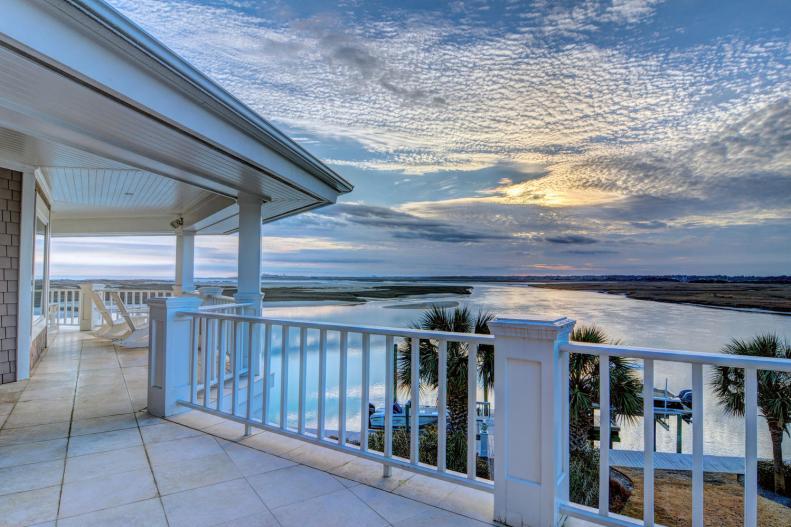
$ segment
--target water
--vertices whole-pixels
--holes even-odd
[[[265,305],[265,316],[379,326],[407,327],[419,317],[424,308],[392,309],[387,306],[419,304],[435,301],[457,301],[472,308],[492,311],[499,316],[535,318],[565,316],[577,320],[578,324],[596,324],[622,344],[717,353],[731,338],[748,339],[762,332],[772,332],[791,338],[791,316],[734,311],[630,299],[624,297],[597,293],[534,288],[523,284],[472,284],[474,288],[472,296],[441,296],[379,301],[356,305]],[[724,415],[707,387],[704,397],[704,451],[709,454],[742,456],[744,449],[743,419]],[[360,335],[350,336],[347,400],[347,426],[349,430],[360,430]],[[327,371],[328,406],[327,411],[327,429],[337,428],[338,402],[338,337],[330,332]],[[318,368],[317,351],[318,331],[310,331],[308,335],[307,402],[308,426],[315,426]],[[684,364],[657,362],[655,366],[656,387],[661,388],[666,384],[672,392],[691,387],[691,367]],[[384,337],[373,339],[371,349],[371,402],[380,408],[384,400]],[[298,371],[298,329],[290,333],[289,388],[289,422],[296,426]],[[642,423],[623,425],[620,442],[614,448],[642,450]],[[669,432],[657,426],[657,447],[659,451],[674,452],[677,443],[674,418]],[[759,457],[771,457],[771,445],[764,420],[759,419]],[[280,335],[279,330],[274,334],[272,362],[275,373],[275,389],[279,391]],[[692,452],[691,426],[685,424],[682,428],[683,452]],[[785,456],[791,456],[791,439],[785,438],[783,451]],[[269,414],[277,419],[279,403],[273,399]],[[432,404],[432,394],[423,394],[420,404]],[[711,371],[704,369],[705,383]]]

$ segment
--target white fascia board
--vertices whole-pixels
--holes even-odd
[[[0,39],[11,45],[20,44],[29,52],[54,68],[61,69],[102,91],[106,92],[151,115],[159,118],[267,172],[289,180],[313,194],[331,202],[338,193],[351,191],[351,185],[273,127],[259,116],[131,22],[101,1],[91,0],[48,0],[44,2],[30,2],[26,0],[5,0],[0,25]]]

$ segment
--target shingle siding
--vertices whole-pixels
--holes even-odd
[[[0,384],[16,381],[16,341],[18,284],[19,276],[19,244],[22,173],[0,168],[0,358]]]

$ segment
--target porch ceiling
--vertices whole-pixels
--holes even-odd
[[[41,1],[8,0],[0,18],[0,166],[20,170],[37,170],[51,187],[55,234],[171,233],[170,223],[179,217],[200,233],[234,232],[238,225],[235,199],[241,194],[259,196],[264,202],[262,220],[266,222],[334,202],[339,194],[350,191],[352,186],[233,97],[101,1],[90,0]]]

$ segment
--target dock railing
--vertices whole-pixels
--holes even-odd
[[[199,298],[179,297],[151,300],[148,410],[161,418],[194,409],[265,430],[382,463],[386,477],[394,467],[494,493],[494,520],[513,526],[557,526],[568,516],[607,526],[654,526],[653,374],[656,360],[691,364],[693,381],[693,527],[703,526],[703,365],[725,366],[744,370],[746,382],[744,526],[757,527],[757,370],[791,371],[791,361],[683,351],[570,343],[569,337],[575,321],[564,318],[549,320],[496,319],[489,324],[492,335],[466,334],[267,318],[200,308]],[[645,380],[644,511],[641,521],[609,512],[609,444],[600,441],[599,510],[569,501],[569,354],[582,353],[600,356],[600,401],[610,401],[609,357],[617,356],[644,361]],[[410,413],[408,456],[400,457],[393,452],[394,353],[396,348],[410,354],[410,379],[421,378],[421,342],[432,344],[438,356],[437,416],[447,415],[448,344],[459,343],[467,348],[467,383],[466,469],[464,473],[449,471],[446,450],[448,435],[446,419],[437,419],[437,465],[421,462],[419,412]],[[476,476],[476,425],[479,363],[476,350],[482,345],[494,346],[494,481]],[[383,359],[385,423],[383,452],[368,447],[368,404],[370,400],[371,356]],[[347,412],[349,359],[352,338],[361,360],[361,390],[359,400],[359,441],[350,440]],[[317,396],[316,409],[308,418],[308,350],[317,357],[318,384],[309,388]],[[328,430],[328,376],[337,379],[337,430]],[[409,388],[411,401],[421,402],[421,385],[414,381]],[[212,382],[212,365],[224,373],[225,383]],[[601,423],[610,422],[610,405],[601,405]],[[337,355],[337,370],[329,371],[327,357]],[[296,411],[289,412],[291,398],[296,397]],[[298,384],[292,394],[289,389],[290,381]]]

